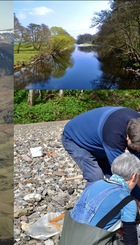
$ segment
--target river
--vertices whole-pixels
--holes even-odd
[[[54,89],[58,90],[61,89],[76,90],[87,89],[91,90],[104,89],[138,89],[140,86],[135,78],[134,74],[128,72],[124,70],[121,63],[117,60],[112,57],[103,62],[99,61],[97,52],[95,48],[91,47],[83,47],[75,46],[75,48],[70,52],[61,57],[58,57],[58,59],[53,61],[54,62],[53,69],[46,64],[39,63],[32,65],[28,67],[23,67],[19,70],[14,73],[15,80],[14,85],[15,89],[37,90],[35,89],[46,90],[50,90]]]

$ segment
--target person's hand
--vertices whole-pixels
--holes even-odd
[[[122,227],[117,230],[117,234],[122,237],[123,235],[123,228]]]

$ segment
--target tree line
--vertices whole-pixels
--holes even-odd
[[[96,44],[99,55],[99,57],[103,58],[107,58],[113,55],[122,60],[125,67],[131,67],[140,68],[140,5],[138,0],[125,0],[121,1],[117,0],[112,0],[110,3],[110,10],[103,10],[99,12],[95,12],[91,20],[91,28],[98,27],[98,32],[94,35],[86,33],[78,36],[77,39],[77,44],[89,43]]]
[[[50,53],[55,56],[60,52],[74,45],[75,41],[75,39],[65,30],[61,27],[54,26],[50,28],[47,25],[43,24],[39,24],[31,23],[26,27],[22,26],[15,14],[14,15],[14,36],[15,42],[17,41],[18,46],[17,44],[16,52],[19,53],[21,48],[22,43],[26,43],[26,48],[28,44],[32,46],[34,50],[38,51],[42,51],[50,54]]]
[[[122,0],[124,1],[117,0],[113,0],[111,4],[111,10],[103,10],[99,13],[95,13],[92,19],[91,27],[97,26],[99,30],[96,41],[98,44],[98,50],[101,57],[106,57],[110,54],[114,54],[123,60],[123,62],[129,66],[134,65],[140,67],[140,5],[138,0]]]

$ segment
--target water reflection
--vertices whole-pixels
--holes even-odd
[[[95,51],[96,53],[96,46],[77,46],[78,50],[82,52],[89,53]]]
[[[134,74],[134,72],[130,72],[123,69],[123,63],[112,55],[103,60],[99,59],[96,47],[92,46],[86,46],[88,47],[81,46],[77,46],[72,49],[68,51],[66,51],[58,57],[50,57],[50,60],[38,60],[33,64],[28,67],[24,67],[18,71],[15,72],[15,89],[91,89],[95,90],[100,89],[140,89],[139,77]]]
[[[19,70],[20,71],[15,72],[14,77],[14,85],[15,89],[23,89],[30,83],[34,83],[34,84],[39,82],[43,85],[42,86],[46,84],[44,83],[49,83],[49,81],[51,77],[55,78],[59,78],[65,76],[66,70],[69,66],[70,68],[73,66],[74,62],[72,58],[71,59],[71,55],[75,48],[73,46],[73,48],[64,52],[59,56],[57,57],[52,57],[51,55],[49,62],[44,59],[45,58],[40,57],[40,59],[36,62],[28,67],[24,68],[24,67]]]
[[[100,57],[97,57],[100,61],[101,63],[101,69],[103,72],[102,77],[98,80],[100,80],[100,84],[98,88],[99,89],[138,89],[140,88],[139,77],[134,71],[124,69],[124,65],[123,62],[114,56],[112,55],[111,55],[101,60],[98,58]]]

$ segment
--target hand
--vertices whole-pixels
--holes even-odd
[[[123,228],[122,227],[117,230],[117,234],[122,237],[123,235]]]

